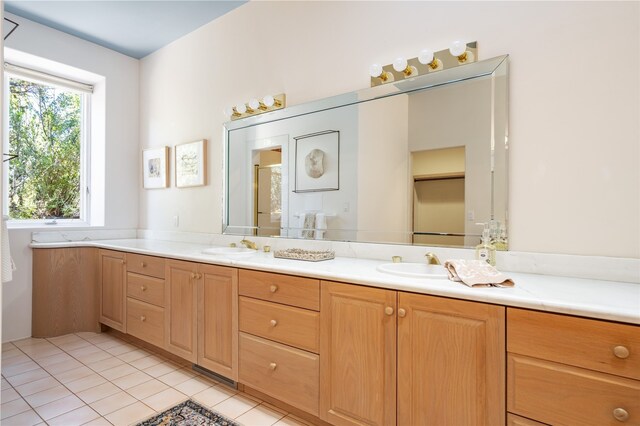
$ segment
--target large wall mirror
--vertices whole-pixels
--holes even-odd
[[[484,223],[489,223],[493,233],[506,235],[507,207],[507,148],[508,76],[507,55],[434,73],[317,101],[225,124],[226,153],[225,172],[224,233],[309,239],[470,247],[479,244]]]

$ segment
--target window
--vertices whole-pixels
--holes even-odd
[[[50,224],[66,222],[88,222],[89,191],[88,179],[89,132],[90,86],[42,73],[14,66],[7,66],[6,82],[8,97],[8,134],[5,151],[15,157],[7,163],[5,180],[6,212],[11,220],[45,221]]]

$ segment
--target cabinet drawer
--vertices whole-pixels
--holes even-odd
[[[163,347],[164,337],[164,310],[165,309],[129,298],[127,300],[127,333],[159,347]]]
[[[240,332],[239,341],[239,381],[245,384],[293,406],[318,416],[319,380],[319,356],[314,354],[252,336]]]
[[[522,417],[509,413],[507,415],[507,426],[546,426],[548,425],[535,421]]]
[[[161,307],[164,307],[165,292],[165,281],[162,279],[141,275],[130,272],[127,275],[127,296],[136,299]]]
[[[508,308],[507,351],[520,354],[636,379],[640,379],[640,327],[636,326],[548,313]]]
[[[258,300],[240,296],[239,313],[239,330],[313,352],[318,354],[319,342],[319,313],[317,312]]]
[[[128,253],[127,256],[127,271],[163,279],[165,276],[165,262],[163,258]]]
[[[638,381],[555,363],[514,355],[508,355],[508,393],[507,397],[508,411],[523,416],[554,425],[602,425],[619,424],[615,416],[629,413],[625,425],[640,425],[640,382]]]
[[[320,288],[318,280],[271,273],[246,270],[239,270],[239,291],[240,295],[247,296],[255,298],[299,307],[319,311]]]

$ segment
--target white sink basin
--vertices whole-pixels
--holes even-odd
[[[377,266],[378,271],[395,275],[402,276],[420,278],[447,278],[448,275],[443,265],[431,265],[424,263],[388,263]]]
[[[258,251],[243,247],[213,247],[202,250],[202,254],[220,255],[236,257],[247,256],[251,255],[256,253]]]

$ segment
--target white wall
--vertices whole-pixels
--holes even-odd
[[[105,134],[106,193],[105,229],[129,229],[138,227],[138,201],[140,182],[140,152],[138,138],[139,130],[138,77],[139,61],[110,50],[19,17],[6,14],[21,25],[6,41],[5,46],[98,74],[106,77],[106,125]],[[11,243],[11,252],[17,267],[13,275],[13,281],[3,285],[2,295],[3,341],[10,341],[31,335],[31,298],[32,258],[29,246],[33,229],[13,229],[9,231]],[[51,226],[45,229],[51,231]]]
[[[639,92],[639,3],[635,2],[250,2],[141,60],[140,137],[142,146],[171,145],[200,138],[210,139],[210,184],[203,188],[142,191],[139,227],[160,230],[172,230],[172,215],[180,213],[180,231],[220,232],[221,224],[222,174],[222,108],[252,98],[286,91],[288,104],[292,105],[369,86],[368,67],[373,62],[390,63],[397,54],[413,57],[425,46],[442,50],[454,39],[477,40],[481,59],[510,53],[510,248],[519,251],[634,257],[640,257]]]

